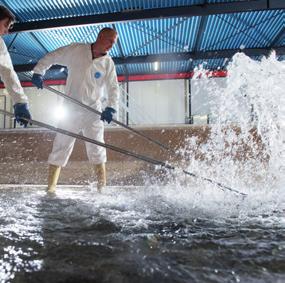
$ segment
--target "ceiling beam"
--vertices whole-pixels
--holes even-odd
[[[116,65],[117,64],[129,64],[148,63],[157,62],[155,61],[164,62],[178,61],[197,60],[201,60],[223,58],[230,58],[238,52],[242,52],[249,56],[254,56],[269,55],[272,50],[271,48],[250,48],[246,49],[229,49],[225,50],[205,51],[189,52],[173,53],[153,55],[136,56],[132,56],[123,58],[113,58]],[[274,48],[277,55],[285,55],[285,46],[281,46],[283,47],[278,47]]]
[[[210,59],[227,58],[231,58],[234,54],[238,52],[242,52],[251,57],[264,55],[265,56],[269,55],[273,49],[269,48],[250,48],[246,49],[233,49],[223,50],[207,51],[187,52],[175,53],[171,53],[152,55],[135,56],[123,57],[117,57],[113,58],[116,65],[132,64],[151,63],[158,61],[161,62],[186,61],[189,60],[203,60]],[[35,64],[24,64],[22,65],[14,65],[16,72],[28,72],[34,69]],[[285,45],[280,47],[275,47],[274,49],[277,55],[285,55]],[[58,70],[63,67],[55,64],[51,69]]]
[[[209,18],[206,17],[202,17],[200,22],[199,27],[195,40],[193,50],[196,51],[202,48],[200,48],[202,41],[204,32],[205,32],[206,27],[207,23],[207,19]]]
[[[176,17],[209,16],[209,15],[235,13],[257,11],[279,9],[285,9],[285,0],[249,0],[247,1],[242,1],[222,3],[208,4],[173,7],[149,9],[133,10],[125,10],[120,12],[81,16],[70,17],[24,22],[15,23],[12,32],[27,32],[39,30],[68,27],[96,24],[116,23],[129,21]]]
[[[271,46],[275,46],[284,36],[285,38],[285,27],[282,28],[282,29],[276,36],[272,41]]]

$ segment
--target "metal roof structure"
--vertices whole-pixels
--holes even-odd
[[[59,47],[75,42],[94,42],[100,29],[107,26],[115,28],[119,35],[118,43],[113,48],[110,53],[115,62],[118,75],[127,76],[142,74],[159,74],[189,73],[196,67],[202,64],[209,70],[224,70],[230,58],[237,52],[241,51],[254,58],[258,59],[274,50],[280,60],[284,59],[285,51],[284,0],[134,0],[35,0],[31,1],[15,0],[1,0],[1,4],[9,8],[15,15],[17,20],[11,33],[4,38],[11,55],[16,72],[30,72],[38,60],[48,52],[52,51]],[[64,78],[66,74],[59,65],[49,75],[52,79]],[[159,69],[154,71],[154,62],[159,62]]]

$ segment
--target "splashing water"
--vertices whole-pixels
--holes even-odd
[[[123,187],[109,187],[100,194],[87,188],[59,187],[56,196],[47,196],[43,188],[0,188],[0,282],[136,282],[248,282],[284,282],[285,220],[284,168],[282,162],[284,158],[284,86],[281,76],[284,72],[284,62],[278,62],[273,55],[257,63],[242,54],[237,54],[230,65],[226,88],[221,89],[205,80],[212,95],[213,124],[211,125],[207,143],[202,143],[196,138],[188,137],[186,149],[181,150],[187,159],[185,169],[198,175],[218,181],[248,194],[246,198],[229,191],[224,191],[208,182],[185,175],[178,169],[165,178],[171,181],[166,185],[148,185],[146,175],[146,186],[133,188]]]
[[[270,213],[283,210],[285,197],[284,188],[285,181],[284,176],[284,162],[285,152],[284,148],[285,116],[285,100],[284,93],[285,85],[284,81],[285,61],[278,61],[274,53],[268,58],[264,58],[260,61],[254,61],[242,53],[237,53],[228,67],[228,76],[226,80],[226,87],[222,88],[206,77],[206,70],[198,70],[193,79],[203,79],[209,93],[211,93],[211,103],[212,122],[209,133],[207,143],[203,144],[196,137],[189,137],[187,141],[187,147],[181,151],[190,159],[187,169],[198,175],[219,181],[228,186],[248,194],[248,197],[239,204],[243,206],[244,210],[239,207],[238,213],[244,215],[259,215],[263,213]],[[229,198],[227,202],[217,196],[219,188],[213,188],[213,185],[197,180],[199,188],[205,196],[199,201],[222,215],[227,215],[238,202],[235,196]],[[222,201],[225,209],[221,209],[221,202],[216,206],[212,201],[213,199]],[[198,155],[199,159],[193,158]]]

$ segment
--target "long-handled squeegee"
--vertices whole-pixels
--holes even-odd
[[[177,168],[165,162],[161,161],[132,152],[115,146],[97,141],[93,139],[77,134],[66,130],[49,125],[48,124],[31,119],[22,118],[20,119],[24,119],[30,123],[41,127],[46,128],[59,133],[70,136],[75,138],[101,146],[107,148],[125,155],[131,156],[137,159],[142,160],[149,163],[154,165],[158,165],[168,169],[173,170]],[[214,181],[208,178],[202,177],[190,172],[183,169],[182,172],[188,175],[202,180],[207,181],[217,186],[223,190],[231,191],[240,195],[244,197],[248,195],[246,194],[234,189],[224,185],[219,182]],[[13,113],[0,109],[0,113],[11,117],[15,117]]]

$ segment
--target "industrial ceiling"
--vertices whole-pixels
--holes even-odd
[[[94,42],[100,29],[106,26],[115,28],[119,35],[119,41],[110,53],[115,62],[118,75],[128,78],[135,75],[158,74],[186,74],[192,72],[194,68],[202,65],[208,70],[224,70],[231,57],[237,52],[241,51],[257,60],[275,50],[279,60],[283,60],[285,53],[284,0],[193,0],[74,0],[70,1],[56,0],[35,0],[31,1],[15,0],[5,0],[0,3],[8,7],[16,16],[17,20],[11,33],[3,38],[10,52],[15,69],[23,80],[21,73],[27,74],[32,70],[37,61],[47,53],[59,47],[67,45],[73,42]],[[47,75],[51,79],[61,79],[67,77],[61,66],[55,66]],[[159,68],[155,71],[153,62],[158,62]]]

